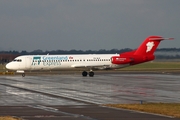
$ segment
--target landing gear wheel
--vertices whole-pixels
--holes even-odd
[[[89,72],[89,76],[92,77],[94,76],[94,72]]]
[[[25,73],[22,73],[22,77],[25,77]]]
[[[83,77],[86,77],[88,73],[85,71],[83,71],[82,74]]]

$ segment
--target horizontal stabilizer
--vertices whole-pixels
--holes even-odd
[[[149,40],[173,40],[175,38],[149,38]]]

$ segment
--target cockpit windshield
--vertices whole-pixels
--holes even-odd
[[[22,60],[20,59],[14,59],[13,62],[22,62]]]

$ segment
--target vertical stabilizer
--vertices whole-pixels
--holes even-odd
[[[153,55],[160,42],[163,40],[171,40],[174,38],[164,38],[160,36],[149,36],[149,37],[144,40],[144,41],[135,52],[134,55]]]

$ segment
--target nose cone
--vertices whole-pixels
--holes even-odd
[[[12,70],[13,70],[13,67],[11,63],[8,63],[6,66],[7,69]]]
[[[10,67],[9,63],[7,64],[6,65],[6,69],[10,69]]]

